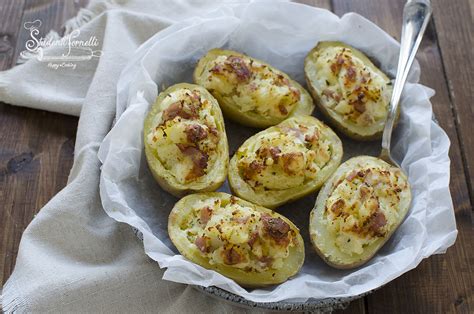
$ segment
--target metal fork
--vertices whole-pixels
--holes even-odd
[[[390,103],[390,107],[383,133],[382,142],[382,149],[379,158],[399,168],[401,166],[391,157],[390,148],[392,132],[397,114],[399,103],[404,85],[425,31],[432,13],[432,9],[430,0],[408,0],[404,7],[403,14],[403,21],[400,50],[396,77]]]

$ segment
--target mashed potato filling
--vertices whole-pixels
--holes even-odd
[[[261,115],[272,117],[283,118],[288,116],[299,102],[301,96],[298,88],[292,86],[290,82],[282,73],[248,57],[230,56],[220,55],[206,65],[205,73],[208,73],[205,82],[205,87],[213,93],[219,93],[221,99],[227,99],[240,107],[240,111],[245,112],[255,112]]]
[[[212,105],[208,100],[201,98],[199,91],[182,88],[168,94],[160,104],[160,111],[153,120],[153,127],[147,135],[148,144],[155,149],[155,155],[172,176],[181,184],[196,181],[203,177],[216,161],[217,155],[216,151],[219,137],[215,118],[212,113]]]
[[[343,47],[335,47],[331,46],[314,52],[315,62],[314,66],[318,75],[318,79],[315,83],[330,111],[340,116],[345,120],[359,126],[369,126],[386,119],[388,112],[391,93],[391,82],[387,82],[382,76],[365,65],[363,61],[354,54],[351,49]]]
[[[344,173],[334,185],[332,191],[325,204],[325,216],[328,226],[328,231],[335,237],[335,245],[343,252],[350,255],[362,254],[365,247],[382,237],[386,236],[400,220],[400,201],[403,191],[409,189],[407,182],[399,169],[387,165],[387,167],[365,167]]]
[[[189,245],[198,249],[201,254],[208,259],[210,264],[216,264],[229,265],[247,271],[263,272],[269,269],[280,269],[285,267],[283,260],[289,256],[289,249],[295,245],[296,234],[285,221],[266,213],[261,213],[249,207],[244,206],[232,200],[224,205],[220,198],[209,198],[196,204],[188,217],[182,221],[181,230],[186,230]]]
[[[330,141],[322,137],[320,130],[315,126],[299,125],[295,127],[279,127],[275,131],[262,133],[252,144],[237,152],[238,161],[237,165],[240,175],[255,191],[278,190],[288,189],[300,186],[315,178],[320,170],[331,160],[332,153],[330,147]]]

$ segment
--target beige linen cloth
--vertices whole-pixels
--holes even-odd
[[[142,244],[136,237],[129,226],[118,223],[106,215],[102,208],[99,196],[99,183],[100,163],[97,157],[99,145],[111,127],[116,111],[116,83],[123,68],[137,47],[153,35],[174,23],[194,15],[225,14],[226,3],[211,0],[191,1],[118,1],[94,1],[75,18],[65,23],[67,34],[78,28],[81,34],[76,39],[86,40],[92,36],[97,37],[102,57],[76,63],[76,68],[51,68],[44,62],[33,59],[6,72],[0,72],[0,101],[12,104],[80,116],[75,149],[75,158],[67,186],[52,199],[38,214],[25,231],[21,240],[15,270],[3,288],[1,302],[4,312],[165,312],[180,313],[245,311],[230,304],[208,297],[191,287],[162,280],[162,271],[157,264],[145,255]],[[58,56],[65,52],[65,47],[49,47],[48,54]]]

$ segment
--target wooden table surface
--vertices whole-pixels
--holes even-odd
[[[473,26],[474,0],[433,0],[434,14],[417,56],[422,68],[421,82],[437,91],[432,101],[436,117],[451,139],[451,190],[459,233],[456,244],[443,255],[433,256],[425,260],[415,269],[407,273],[370,295],[352,303],[345,312],[352,313],[442,313],[447,312],[474,313],[474,289],[473,270],[474,256],[473,233],[474,135],[471,124],[474,118],[473,109],[474,55]],[[68,174],[73,162],[73,152],[78,118],[42,111],[17,107],[0,103],[0,280],[3,284],[12,272],[22,232],[44,204],[65,186]],[[1,0],[0,5],[0,70],[5,70],[15,65],[18,54],[24,49],[28,34],[22,26],[25,21],[32,21],[39,18],[42,22],[42,36],[52,29],[60,31],[64,20],[74,16],[79,9],[87,4],[87,0]],[[308,0],[299,2],[329,9],[340,16],[347,12],[356,12],[373,21],[395,38],[399,39],[404,0]]]

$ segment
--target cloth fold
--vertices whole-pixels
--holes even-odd
[[[67,186],[42,208],[25,231],[21,240],[15,270],[3,288],[1,299],[3,312],[164,312],[177,313],[246,311],[231,305],[208,297],[189,286],[161,280],[163,273],[156,263],[146,256],[142,245],[129,226],[118,223],[106,215],[101,205],[98,187],[99,183],[100,165],[97,155],[99,145],[111,127],[116,113],[116,86],[120,73],[138,46],[154,34],[175,22],[195,15],[210,14],[223,14],[221,9],[229,4],[209,0],[201,1],[94,1],[75,18],[66,23],[66,32],[70,34],[77,29],[81,30],[77,39],[86,40],[92,36],[97,37],[103,57],[77,62],[75,68],[52,68],[46,62],[33,59],[8,71],[0,72],[0,101],[17,105],[80,116],[75,151],[75,158]],[[56,56],[66,53],[67,47],[47,47],[46,54]]]

